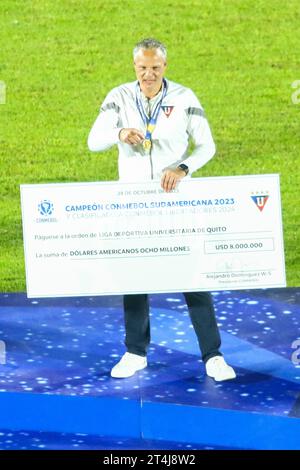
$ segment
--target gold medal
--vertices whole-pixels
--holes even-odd
[[[145,150],[150,150],[152,145],[151,140],[149,139],[145,139],[143,142],[143,146]]]

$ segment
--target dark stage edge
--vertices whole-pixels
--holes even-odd
[[[0,362],[7,362],[0,365],[0,449],[36,447],[29,442],[38,431],[42,433],[45,448],[70,448],[72,439],[78,444],[76,436],[83,436],[82,448],[86,449],[89,437],[91,448],[107,446],[112,449],[189,449],[300,449],[300,370],[298,349],[300,310],[299,306],[300,288],[221,292],[213,293],[223,344],[222,349],[227,361],[235,367],[238,375],[236,380],[217,384],[205,375],[196,340],[182,294],[151,295],[152,340],[148,357],[149,367],[127,380],[112,379],[109,374],[111,368],[124,352],[123,337],[122,300],[120,296],[42,299],[27,299],[26,294],[0,294]]]

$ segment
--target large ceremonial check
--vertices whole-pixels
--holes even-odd
[[[162,190],[158,181],[134,183],[109,182],[27,185],[21,185],[21,194],[27,287],[27,297],[77,296],[135,293],[181,292],[191,291],[278,287],[285,287],[285,274],[279,181],[278,174],[230,177],[196,178],[181,181],[176,190],[167,193]]]

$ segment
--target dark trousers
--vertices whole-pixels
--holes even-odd
[[[211,294],[207,292],[195,292],[191,293],[184,293],[189,313],[199,344],[203,361],[205,362],[212,357],[221,354],[219,350],[221,343],[220,335],[215,316]],[[126,332],[125,342],[128,352],[142,356],[146,355],[150,340],[149,298],[147,294],[124,295],[125,328]]]

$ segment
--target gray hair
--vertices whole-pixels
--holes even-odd
[[[133,50],[133,58],[135,59],[137,55],[140,50],[153,49],[159,50],[165,61],[167,57],[167,50],[163,43],[153,38],[147,38],[137,43]]]

